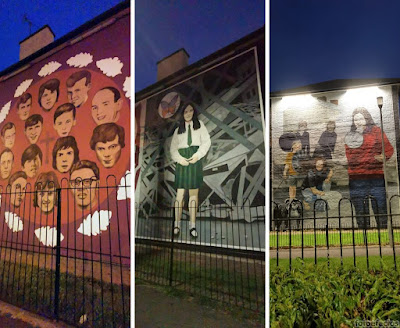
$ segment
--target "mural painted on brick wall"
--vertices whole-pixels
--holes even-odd
[[[100,235],[109,235],[107,239],[112,239],[110,228],[117,229],[114,222],[120,202],[128,202],[130,198],[127,181],[130,176],[130,157],[129,20],[128,16],[96,34],[34,65],[30,68],[2,83],[0,122],[1,141],[0,150],[0,183],[3,193],[3,211],[6,224],[2,226],[2,238],[8,238],[9,232],[28,234],[32,228],[37,239],[33,242],[50,247],[56,246],[55,231],[56,227],[57,203],[56,188],[71,188],[62,191],[62,223],[61,240],[65,242],[69,239],[84,244],[84,237],[93,241],[96,248]],[[108,185],[115,186],[105,190],[96,188]],[[125,41],[127,46],[115,47]],[[110,196],[114,201],[106,203]]]
[[[199,218],[221,218],[231,220],[257,220],[256,207],[265,205],[265,150],[263,128],[254,52],[250,51],[238,57],[147,99],[146,104],[146,115],[143,131],[143,144],[139,193],[140,210],[143,215],[150,218],[161,214],[159,209],[176,207],[174,232],[177,236],[181,227],[181,219],[187,219],[191,237],[195,238],[199,235],[198,226]],[[243,210],[237,210],[245,204],[254,211],[253,216],[245,215]],[[209,212],[212,205],[224,205],[217,214]]]
[[[333,216],[338,215],[338,203],[341,198],[348,198],[353,204],[353,213],[357,216],[354,223],[357,227],[377,226],[379,214],[387,213],[386,197],[398,193],[397,164],[395,150],[396,145],[392,97],[390,88],[373,88],[350,90],[346,92],[331,92],[320,98],[309,96],[288,97],[284,99],[273,99],[272,104],[272,153],[273,201],[288,206],[294,200],[300,200],[306,215],[313,215],[314,205],[317,212],[325,214],[325,203],[316,201],[321,198],[327,202],[329,212]],[[381,124],[380,111],[376,101],[380,95],[383,99],[382,113],[383,117],[383,129]],[[351,207],[343,201],[341,215],[351,215]],[[384,229],[387,225],[387,216],[380,216],[379,226]],[[296,216],[300,215],[299,207],[295,206],[292,215]],[[351,220],[347,219],[345,223],[351,226]],[[372,214],[372,222],[369,216],[363,214]],[[385,190],[385,177],[388,185]],[[372,198],[365,203],[366,197]],[[384,159],[386,163],[386,171],[384,167]]]

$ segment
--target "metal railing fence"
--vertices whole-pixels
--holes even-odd
[[[120,199],[118,192],[131,186],[119,186],[115,180],[104,186],[91,186],[87,188],[70,188],[66,181],[61,181],[61,188],[53,189],[53,203],[48,202],[48,211],[38,203],[40,188],[35,190],[27,183],[26,189],[1,191],[0,226],[0,299],[20,307],[56,320],[61,320],[75,326],[94,327],[129,327],[130,320],[130,198]],[[79,190],[86,193],[87,203],[82,207],[81,200],[75,193]]]
[[[155,215],[147,217],[143,214],[148,211],[142,211],[142,203],[135,206],[136,213],[135,220],[135,271],[136,277],[153,283],[170,286],[197,296],[237,305],[255,311],[264,312],[265,292],[265,216],[264,207],[260,206],[256,207],[232,205],[216,205],[204,206],[200,208],[192,207],[196,214],[195,226],[197,233],[197,237],[192,236],[190,232],[191,227],[190,220],[191,205],[183,209],[182,219],[179,224],[175,223],[175,212],[179,206],[158,208]],[[180,228],[178,234],[175,229],[176,225]]]

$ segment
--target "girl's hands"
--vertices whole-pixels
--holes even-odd
[[[183,160],[180,160],[179,164],[183,166],[188,166],[189,164],[189,162],[185,159],[181,159]]]
[[[194,164],[200,159],[198,157],[195,153],[192,157],[187,160],[189,163]]]

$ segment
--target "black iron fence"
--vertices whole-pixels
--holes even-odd
[[[272,265],[288,265],[291,269],[293,260],[297,258],[316,263],[321,262],[329,264],[334,263],[338,265],[351,264],[355,266],[360,265],[370,268],[371,264],[382,266],[389,265],[397,269],[398,253],[400,249],[400,218],[399,195],[393,195],[387,202],[387,209],[380,213],[375,198],[368,196],[362,200],[363,212],[356,215],[352,200],[345,198],[340,199],[334,211],[330,209],[330,205],[324,199],[317,199],[310,210],[305,210],[301,201],[297,200],[283,204],[272,202],[271,206],[269,243],[270,249],[270,260]]]
[[[17,189],[8,188],[0,192],[1,200],[0,216],[2,220],[0,227],[0,298],[6,302],[53,319],[64,321],[75,326],[92,327],[130,327],[130,200],[127,196],[128,185],[121,186],[116,181],[108,180],[107,186],[87,185],[81,183],[80,187],[72,187],[67,180],[61,181],[61,188],[33,188],[28,184],[24,187],[18,184]]]
[[[177,207],[154,208],[151,212],[141,204],[135,206],[136,213],[135,220],[135,271],[136,277],[153,283],[170,286],[187,292],[200,297],[204,297],[232,304],[256,311],[264,312],[265,292],[265,214],[263,206],[212,205],[199,208],[191,207],[196,214],[195,223],[190,218],[191,208],[183,208],[181,222],[175,222]],[[153,212],[151,216],[144,213]],[[194,227],[197,233],[192,233]]]

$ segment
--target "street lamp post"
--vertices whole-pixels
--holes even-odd
[[[389,206],[388,189],[387,181],[386,166],[386,158],[384,140],[384,135],[383,118],[382,113],[383,101],[383,97],[377,97],[377,104],[380,110],[381,132],[382,147],[383,163],[384,178],[386,202],[387,209],[386,207],[387,224],[389,239],[390,246],[393,247],[392,225],[388,215]]]

